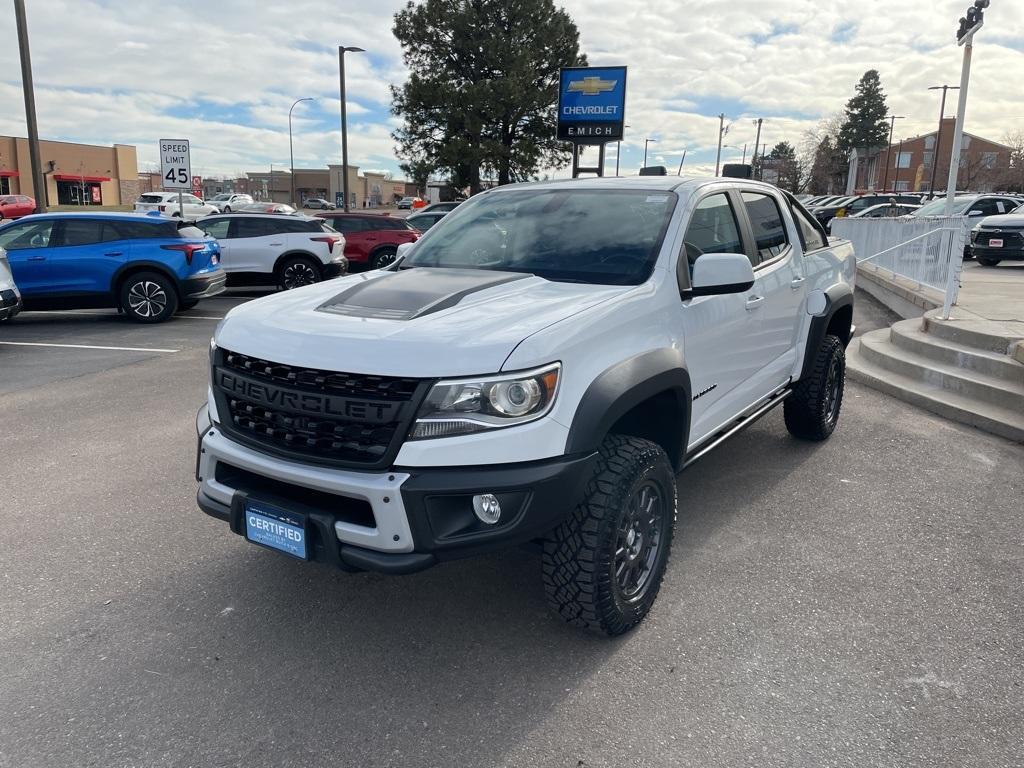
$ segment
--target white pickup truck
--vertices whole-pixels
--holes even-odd
[[[462,204],[387,268],[256,300],[231,310],[212,339],[209,399],[197,415],[199,507],[248,540],[300,559],[326,562],[350,570],[410,573],[447,560],[530,542],[542,544],[543,579],[551,606],[571,623],[613,635],[637,625],[655,600],[668,560],[676,514],[676,473],[781,403],[789,432],[810,441],[827,439],[837,424],[843,395],[846,347],[852,332],[855,259],[849,242],[833,242],[793,198],[772,186],[744,180],[641,177],[548,182],[495,188]]]

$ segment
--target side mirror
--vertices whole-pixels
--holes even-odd
[[[967,215],[970,216],[978,216],[983,215],[983,211],[975,209],[974,210],[970,210]]]
[[[414,245],[414,242],[406,242],[398,245],[396,252],[396,261],[404,258],[408,256],[410,252]]]
[[[719,295],[745,292],[753,286],[755,279],[751,263],[747,255],[732,253],[709,253],[699,256],[694,264],[690,293],[694,296]]]

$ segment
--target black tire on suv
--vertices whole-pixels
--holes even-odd
[[[397,248],[391,246],[387,246],[379,249],[372,254],[369,260],[369,265],[370,269],[380,269],[388,266],[395,261],[397,254]]]
[[[995,259],[987,257],[978,256],[976,259],[979,264],[983,266],[989,267],[993,267],[998,265],[1001,261],[1001,259]]]
[[[122,282],[120,290],[120,306],[127,316],[137,323],[158,323],[169,319],[178,309],[179,301],[174,284],[168,277],[157,272],[144,271],[133,274]]]
[[[545,590],[550,607],[571,624],[612,636],[622,634],[638,624],[648,613],[658,593],[669,558],[676,516],[676,487],[674,473],[666,453],[657,444],[630,436],[610,435],[601,446],[596,470],[586,489],[585,499],[545,540],[542,559]]]
[[[319,266],[315,260],[310,257],[302,256],[291,256],[282,260],[276,271],[276,280],[279,287],[283,289],[288,290],[320,282],[323,277]]]
[[[827,335],[816,352],[811,372],[807,377],[798,382],[792,393],[783,403],[785,424],[792,435],[801,439],[820,441],[827,439],[832,433],[837,425],[841,408],[845,382],[845,350],[842,341],[834,335]]]

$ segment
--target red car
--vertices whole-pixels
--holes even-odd
[[[334,211],[326,211],[316,214],[318,218],[324,218],[334,229],[344,234],[346,243],[345,254],[351,267],[358,265],[376,269],[387,266],[395,260],[398,246],[404,243],[417,241],[421,233],[403,219],[386,215],[374,214],[346,213]]]
[[[36,201],[31,197],[23,195],[8,195],[4,196],[0,196],[0,220],[5,219],[14,219],[34,213],[36,208]]]

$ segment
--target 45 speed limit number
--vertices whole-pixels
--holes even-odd
[[[176,139],[174,140],[160,140],[161,171],[164,188],[170,188],[191,190],[191,177],[189,141],[185,139]]]

